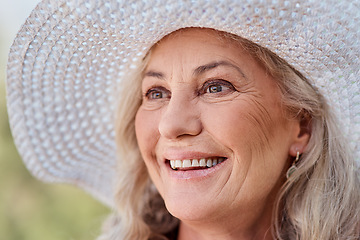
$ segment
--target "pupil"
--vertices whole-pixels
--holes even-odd
[[[156,99],[162,98],[162,93],[160,92],[154,92],[153,94],[152,92],[152,96],[155,100]]]
[[[218,85],[214,86],[211,86],[210,88],[210,92],[213,93],[219,92],[222,91],[222,86]]]

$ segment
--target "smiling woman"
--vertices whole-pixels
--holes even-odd
[[[200,240],[277,239],[358,239],[360,235],[360,187],[356,162],[360,155],[359,63],[357,37],[360,33],[351,20],[359,17],[359,5],[350,1],[327,1],[325,7],[321,2],[254,1],[249,5],[242,1],[217,1],[208,0],[190,1],[133,1],[129,4],[121,1],[57,1],[45,0],[31,15],[16,39],[11,51],[8,72],[9,116],[16,142],[27,166],[36,176],[46,181],[69,182],[81,187],[115,210],[105,225],[99,240],[136,239]],[[38,20],[39,12],[46,15]]]
[[[348,172],[356,185],[356,177],[344,152],[340,136],[330,142],[323,142],[324,136],[340,134],[332,122],[336,121],[329,110],[325,100],[318,91],[304,76],[275,54],[247,40],[229,33],[204,28],[185,28],[167,35],[152,47],[144,60],[142,70],[135,75],[136,81],[124,86],[124,104],[120,106],[118,132],[118,144],[121,156],[127,156],[131,149],[141,152],[138,162],[124,161],[120,163],[122,169],[140,170],[143,159],[152,182],[161,195],[156,192],[145,202],[146,216],[157,215],[144,220],[154,233],[169,232],[181,239],[315,239],[338,239],[339,222],[331,220],[334,215],[324,206],[336,204],[338,197],[334,197],[334,203],[329,199],[322,198],[323,193],[318,192],[319,184],[328,184],[317,179],[312,185],[308,173],[315,179],[334,177],[327,171],[328,167]],[[149,183],[144,179],[143,185],[137,181],[139,176],[125,175],[118,188],[119,206],[126,205],[130,196],[144,195],[128,187],[130,182],[136,182],[143,187]],[[357,231],[358,221],[351,212],[359,212],[359,205],[351,200],[360,196],[350,188],[340,194],[354,204],[353,209],[347,213],[347,221],[353,221],[353,230]],[[135,237],[142,231],[135,226],[142,220],[135,218],[131,226]],[[145,209],[134,206],[123,211],[130,215]],[[340,157],[336,159],[329,158],[324,150],[329,151],[329,145],[335,148],[329,154]],[[130,144],[128,138],[136,133],[131,139],[138,139]],[[162,202],[166,205],[157,204],[152,208],[152,202]],[[333,227],[324,228],[322,224],[333,224]],[[168,212],[177,218],[169,220]],[[305,212],[311,209],[320,213]],[[302,214],[304,221],[297,220]],[[305,204],[310,199],[316,199]]]
[[[297,151],[303,152],[310,136],[308,132],[301,132],[300,119],[290,116],[282,105],[280,91],[275,81],[235,40],[219,39],[217,32],[213,30],[195,29],[186,29],[175,33],[163,40],[153,49],[145,72],[157,72],[156,77],[145,75],[142,82],[143,100],[136,116],[135,125],[139,147],[151,178],[163,199],[170,213],[181,220],[179,239],[208,239],[216,233],[219,239],[224,239],[230,232],[239,239],[264,237],[270,228],[275,198],[285,180],[284,176],[290,162],[289,156],[295,157]],[[170,168],[169,161],[174,161],[177,172]],[[213,167],[213,159],[221,163]]]

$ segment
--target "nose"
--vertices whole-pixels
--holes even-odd
[[[168,139],[174,140],[184,136],[196,136],[202,131],[202,127],[200,115],[199,110],[198,112],[196,104],[189,99],[183,96],[179,97],[173,95],[167,105],[162,111],[160,120],[159,125],[159,129],[160,135]]]

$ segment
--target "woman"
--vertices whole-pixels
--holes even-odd
[[[76,1],[60,2],[45,1],[38,6],[16,38],[9,57],[8,84],[9,114],[15,140],[26,164],[35,175],[43,180],[68,182],[78,185],[115,209],[115,213],[106,224],[101,239],[358,239],[360,235],[359,179],[356,161],[359,157],[359,124],[358,36],[360,31],[353,20],[359,17],[359,7],[356,3],[329,1],[325,4],[314,2],[291,3],[287,2],[254,2],[250,4],[229,1],[163,2]],[[118,161],[114,156],[114,135],[116,135]],[[112,121],[115,117],[117,126],[114,134]]]

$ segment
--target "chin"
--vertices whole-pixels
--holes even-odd
[[[202,194],[184,193],[177,192],[170,196],[164,196],[165,202],[166,207],[170,214],[182,221],[193,222],[200,222],[207,221],[215,217],[219,217],[219,213],[223,211],[224,208],[223,203],[218,205],[215,201],[210,200],[203,195]]]
[[[212,208],[204,205],[208,205],[209,204],[185,202],[184,200],[187,198],[183,198],[183,201],[165,201],[165,204],[167,209],[170,213],[170,214],[179,219],[182,221],[195,222],[199,221],[203,221],[209,218],[210,218],[213,213]]]

